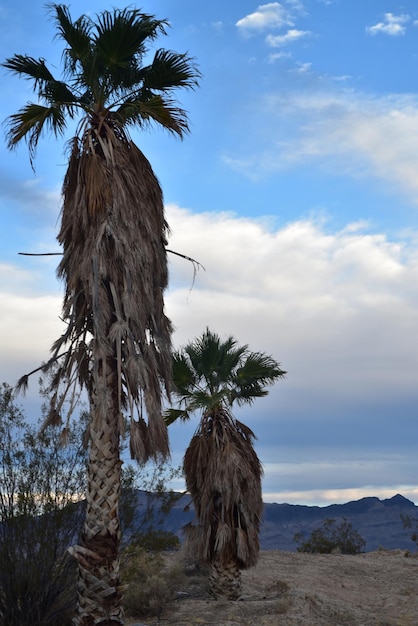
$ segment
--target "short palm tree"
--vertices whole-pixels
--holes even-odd
[[[202,413],[201,421],[185,453],[183,466],[187,488],[191,495],[197,518],[197,525],[189,524],[186,528],[190,552],[210,565],[209,588],[214,597],[238,598],[241,592],[241,571],[256,564],[259,552],[259,528],[262,511],[262,498],[261,487],[262,467],[253,445],[255,436],[251,429],[234,418],[231,412],[232,405],[251,404],[255,398],[267,395],[266,387],[285,375],[277,362],[267,354],[250,352],[247,345],[239,346],[233,336],[223,341],[208,329],[203,335],[189,343],[173,355],[173,377],[178,407],[167,410],[166,419],[168,425],[177,419],[188,420],[196,410]]]
[[[17,54],[1,64],[13,73],[32,82],[38,101],[26,105],[8,119],[8,146],[13,149],[23,138],[27,142],[32,162],[39,139],[46,130],[61,136],[71,120],[79,119],[75,137],[69,142],[69,162],[63,185],[62,217],[58,240],[63,245],[63,255],[57,271],[65,286],[63,313],[66,330],[53,346],[51,358],[44,368],[60,363],[53,381],[50,421],[60,421],[64,397],[73,405],[75,384],[81,384],[88,392],[91,408],[86,519],[80,544],[71,549],[78,562],[80,574],[78,611],[75,624],[122,624],[121,593],[118,556],[120,537],[118,506],[120,485],[120,439],[125,430],[125,415],[130,416],[130,445],[132,457],[141,462],[168,454],[168,438],[161,412],[162,394],[171,387],[171,324],[164,312],[163,292],[167,284],[166,229],[161,188],[148,161],[129,136],[129,128],[141,128],[155,122],[180,138],[188,131],[187,115],[171,96],[176,88],[195,88],[200,74],[189,55],[159,49],[149,58],[149,44],[166,31],[167,22],[133,9],[116,9],[102,12],[94,18],[84,15],[73,21],[66,5],[51,4],[49,8],[57,28],[57,37],[64,41],[63,80],[55,78],[43,59]]]

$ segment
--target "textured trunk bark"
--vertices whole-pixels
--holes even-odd
[[[91,401],[92,417],[89,431],[90,447],[87,472],[88,480],[86,499],[86,516],[80,544],[69,549],[70,553],[77,559],[79,567],[78,596],[77,612],[74,621],[75,626],[116,626],[124,623],[121,604],[122,596],[119,575],[119,550],[120,538],[119,509],[120,480],[121,472],[119,426],[119,411],[117,399],[117,387],[113,386],[115,371],[107,377],[105,389],[98,388]]]
[[[215,599],[226,598],[229,600],[237,600],[241,595],[241,572],[236,561],[234,560],[224,563],[218,560],[216,560],[210,563],[209,586],[209,592]]]

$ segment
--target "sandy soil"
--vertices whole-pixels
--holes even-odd
[[[418,626],[418,554],[410,554],[402,550],[390,551],[380,551],[353,556],[339,555],[312,555],[278,551],[262,551],[257,567],[242,573],[243,598],[234,602],[212,600],[206,591],[205,576],[189,573],[176,598],[165,607],[158,621],[157,617],[139,620],[126,620],[129,625],[224,626],[244,625],[249,626],[367,626],[371,625],[388,626]],[[179,559],[181,555],[175,554],[170,559]]]

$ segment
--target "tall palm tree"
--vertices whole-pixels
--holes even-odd
[[[58,362],[59,366],[53,380],[50,422],[60,421],[65,398],[73,407],[76,383],[87,389],[91,408],[86,519],[80,544],[71,548],[80,570],[79,600],[76,624],[122,624],[121,593],[118,556],[120,537],[118,506],[120,483],[120,437],[125,431],[125,414],[130,417],[130,445],[132,457],[143,463],[150,457],[165,457],[169,452],[167,432],[161,412],[162,393],[169,392],[171,384],[171,324],[164,312],[163,292],[167,284],[166,237],[168,227],[164,216],[162,191],[148,161],[129,136],[129,128],[141,128],[155,122],[180,138],[188,131],[187,115],[176,103],[172,94],[177,87],[195,88],[200,74],[189,55],[157,49],[148,65],[149,43],[166,32],[167,22],[133,9],[116,9],[102,12],[93,19],[86,14],[73,21],[66,5],[53,4],[48,7],[57,28],[57,35],[64,43],[62,80],[55,78],[43,59],[17,54],[1,64],[15,74],[32,82],[39,102],[25,105],[8,119],[8,146],[13,149],[23,138],[27,142],[32,162],[39,139],[45,131],[62,136],[71,120],[79,119],[75,137],[69,141],[69,160],[63,186],[62,217],[58,240],[63,245],[63,255],[57,271],[65,286],[63,313],[66,330],[53,346],[52,355],[44,369]]]
[[[169,424],[178,419],[187,421],[196,410],[202,412],[200,423],[185,453],[183,466],[187,488],[191,495],[197,518],[197,525],[190,524],[186,528],[190,552],[210,565],[209,590],[215,598],[222,596],[232,599],[239,598],[241,591],[241,571],[256,564],[259,552],[259,527],[262,510],[262,498],[261,487],[262,467],[253,445],[255,436],[251,429],[233,417],[231,410],[233,405],[251,404],[257,398],[268,394],[266,387],[285,375],[277,362],[267,354],[251,352],[247,345],[239,346],[233,336],[222,341],[219,336],[207,329],[202,336],[193,340],[173,355],[173,378],[178,408],[167,409],[165,421]]]

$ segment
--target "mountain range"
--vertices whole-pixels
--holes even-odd
[[[416,550],[417,546],[410,538],[415,529],[415,523],[410,530],[403,527],[402,516],[408,517],[412,520],[416,520],[418,529],[418,507],[412,502],[399,494],[389,499],[380,499],[376,497],[368,497],[342,504],[333,504],[325,507],[287,504],[265,503],[260,532],[260,545],[262,550],[274,550],[297,551],[297,545],[294,540],[295,533],[302,532],[308,537],[312,530],[322,525],[323,520],[331,518],[337,521],[346,518],[359,533],[366,542],[365,551],[368,552],[383,548],[390,550],[395,549]],[[176,502],[164,519],[161,529],[175,533],[182,540],[182,527],[195,519],[190,496],[182,495]],[[138,496],[138,508],[140,508],[142,498]]]

